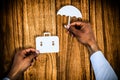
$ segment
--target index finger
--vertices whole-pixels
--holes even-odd
[[[33,48],[27,48],[29,49],[24,49],[21,53],[25,55],[26,55],[26,54],[31,52],[32,53],[38,54],[40,52],[38,51]]]
[[[66,26],[65,24],[65,28],[69,30],[71,26],[72,27],[76,27],[77,30],[77,28],[80,29],[85,25],[85,22],[84,22],[76,21],[78,22],[73,22],[69,25]]]
[[[74,22],[70,24],[70,27],[76,26],[80,26],[80,27],[84,26],[84,22],[79,22],[81,21],[77,22],[79,21],[75,22]]]

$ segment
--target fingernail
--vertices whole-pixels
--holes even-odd
[[[74,37],[72,33],[71,35],[73,37]]]
[[[30,65],[31,66],[35,65],[34,64],[33,61]]]
[[[68,29],[70,28],[70,25],[64,25],[65,28]]]
[[[69,29],[70,27],[70,25],[68,25],[67,24],[66,29]]]
[[[35,57],[35,60],[38,60],[38,57]]]
[[[67,31],[68,34],[71,32]]]
[[[71,34],[72,37],[74,37],[74,34]]]
[[[39,54],[40,53],[39,50],[36,50],[36,53]]]
[[[65,28],[68,26],[64,25]]]

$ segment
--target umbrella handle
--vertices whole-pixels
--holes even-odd
[[[68,21],[68,25],[70,25],[70,17],[69,15]]]
[[[63,26],[67,29],[69,29],[70,25],[69,27],[70,23],[70,15],[68,19],[68,24]]]
[[[69,29],[70,25],[69,27],[70,23],[70,15],[68,19],[68,24],[63,26],[67,29]]]

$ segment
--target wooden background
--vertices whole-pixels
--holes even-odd
[[[69,4],[75,6],[79,9],[81,10],[83,16],[82,20],[90,21],[97,41],[99,45],[101,50],[103,51],[105,56],[108,60],[115,71],[117,74],[119,78],[120,74],[120,15],[119,2],[114,0],[0,0],[0,78],[1,78],[6,75],[10,68],[14,54],[20,49],[31,47],[35,48],[35,37],[43,35],[43,32],[47,31],[51,32],[52,35],[56,35],[59,36],[60,40],[60,52],[56,54],[57,53],[49,54],[40,54],[38,59],[33,66],[30,67],[18,80],[30,80],[94,80],[94,75],[93,70],[90,63],[89,57],[88,50],[82,45],[74,38],[70,35],[68,35],[66,30],[64,29],[63,24],[67,24],[67,20],[68,18],[64,16],[57,16],[56,14],[57,12],[61,7]]]

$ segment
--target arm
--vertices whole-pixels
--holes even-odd
[[[97,45],[93,47],[89,46],[88,48],[90,52],[93,52],[90,58],[95,75],[96,79],[97,80],[118,80],[117,76],[109,63],[106,59],[103,54],[99,49]],[[93,45],[95,45],[94,43]]]
[[[114,71],[108,62],[103,55],[98,46],[95,39],[92,29],[90,24],[85,22],[74,22],[72,23],[67,27],[70,33],[71,33],[77,38],[79,42],[85,45],[88,49],[90,53],[90,58],[95,75],[96,79],[97,80],[118,80],[118,79]]]
[[[22,74],[20,73],[22,73],[29,67],[33,64],[33,59],[37,57],[37,55],[39,52],[32,48],[28,48],[30,49],[25,49],[20,51],[16,53],[14,59],[12,67],[6,78],[2,79],[5,80],[13,80],[17,79],[18,76]]]

